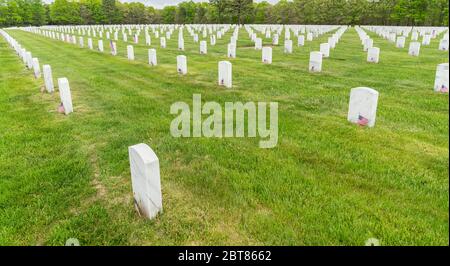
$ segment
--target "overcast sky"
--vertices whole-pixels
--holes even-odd
[[[187,0],[120,0],[118,1],[125,2],[140,2],[145,4],[146,5],[150,5],[155,7],[159,9],[169,5],[174,5]],[[279,1],[277,0],[265,0],[266,1],[271,3],[275,3]],[[208,0],[192,0],[195,2],[208,2]],[[53,2],[55,0],[43,0],[44,2],[49,3]],[[263,0],[254,0],[254,2],[260,2],[265,1]]]

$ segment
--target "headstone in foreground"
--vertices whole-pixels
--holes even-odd
[[[378,98],[379,93],[375,90],[365,87],[358,87],[352,89],[350,95],[349,107],[348,116],[348,121],[363,126],[373,127],[375,124],[377,108]]]
[[[129,153],[130,167],[132,183],[133,196],[136,207],[140,214],[141,215],[149,219],[155,218],[158,213],[162,212],[162,199],[160,175],[159,160],[155,153],[148,145],[142,143],[128,147]]]
[[[64,109],[64,113],[67,115],[73,111],[72,101],[70,87],[67,78],[63,77],[64,78],[58,78],[58,86],[60,93],[60,97],[62,106]]]

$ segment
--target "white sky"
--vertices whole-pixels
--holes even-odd
[[[118,1],[125,2],[141,2],[148,6],[150,5],[155,7],[156,8],[160,9],[164,7],[165,6],[171,5],[175,5],[186,0],[120,0]],[[274,3],[278,2],[278,0],[264,0],[266,1],[273,4]],[[192,0],[195,2],[208,2],[208,0]],[[46,3],[50,3],[54,1],[55,0],[42,0]],[[262,2],[263,0],[254,0],[254,2]]]

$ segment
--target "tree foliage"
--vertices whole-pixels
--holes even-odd
[[[286,24],[353,24],[400,25],[414,26],[431,25],[448,26],[449,0],[294,0],[290,1],[280,0],[274,5],[267,2],[256,3],[251,0],[211,0],[207,3],[203,2],[198,3],[190,0],[181,3],[176,6],[167,6],[160,10],[142,4],[138,2],[122,3],[116,0],[56,0],[50,4],[46,4],[39,0],[0,0],[0,26],[46,25],[79,24],[142,24],[155,23],[180,24],[203,23],[258,23],[271,24],[275,23]]]

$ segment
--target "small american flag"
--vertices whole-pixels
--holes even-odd
[[[443,84],[440,90],[440,91],[444,93],[448,93],[449,91],[448,87],[447,87],[444,85]]]
[[[367,126],[367,125],[369,122],[369,120],[361,115],[359,115],[358,118],[358,120],[357,124],[361,126]]]

